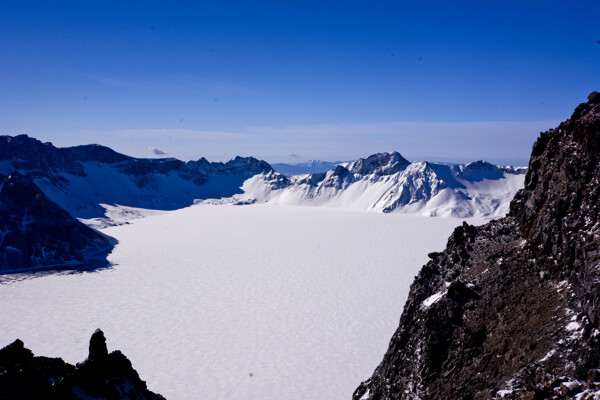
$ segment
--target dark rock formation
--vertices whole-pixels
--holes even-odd
[[[380,175],[390,175],[399,172],[408,166],[411,163],[403,157],[397,152],[390,153],[380,153],[372,155],[366,158],[360,159],[350,165],[351,172],[363,175],[373,174]]]
[[[109,252],[115,244],[114,240],[84,225],[46,197],[30,178],[16,172],[7,177],[0,175],[0,273],[10,270],[20,270],[36,267],[69,265],[73,267],[89,263],[98,258],[102,259],[105,254]]]
[[[108,353],[102,331],[96,330],[90,342],[90,355],[85,361],[74,366],[66,363],[60,358],[35,357],[31,351],[25,348],[23,342],[18,340],[0,350],[0,399],[23,400],[51,400],[92,399],[115,400],[121,399],[142,400],[165,400],[162,396],[149,391],[144,381],[141,380],[128,359],[119,351]]]
[[[508,217],[477,227],[462,224],[450,237],[445,251],[428,255],[431,259],[422,269],[412,285],[398,329],[391,339],[388,351],[370,379],[360,385],[353,395],[354,400],[409,399],[569,398],[577,394],[584,400],[600,393],[600,211],[600,96],[592,94],[588,102],[577,107],[572,117],[557,128],[542,134],[534,145],[524,188],[514,197]]]

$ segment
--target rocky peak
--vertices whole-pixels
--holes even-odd
[[[392,338],[387,352],[371,378],[361,384],[354,394],[354,399],[371,400],[417,398],[459,399],[520,398],[538,399],[600,396],[600,387],[594,377],[600,365],[600,184],[600,95],[591,94],[588,102],[577,107],[571,118],[556,128],[542,134],[533,147],[524,188],[515,196],[507,217],[476,228],[465,224],[455,230],[443,252],[430,254],[431,260],[423,267],[412,286],[398,329]]]
[[[377,175],[390,175],[398,172],[405,168],[410,162],[403,157],[397,152],[393,152],[389,153],[380,153],[374,154],[366,158],[362,158],[352,163],[347,168],[354,173],[362,175],[376,174]]]
[[[59,151],[64,153],[70,160],[81,162],[91,162],[89,161],[111,164],[129,160],[132,158],[115,151],[108,147],[95,144],[88,144],[90,145],[85,145],[56,149]]]
[[[474,181],[484,179],[501,179],[504,175],[504,173],[509,173],[513,172],[507,169],[502,170],[496,165],[494,165],[488,162],[479,160],[479,161],[472,162],[464,166],[462,170],[461,177],[468,180]]]
[[[262,160],[259,160],[253,157],[243,157],[237,156],[232,160],[228,161],[224,166],[223,171],[226,171],[232,174],[252,175],[257,174],[264,172],[266,173],[273,170],[271,166],[266,162]]]
[[[12,161],[13,169],[25,171],[30,175],[39,176],[48,174],[50,170],[58,168],[76,175],[82,176],[84,175],[82,167],[79,163],[72,160],[67,152],[62,152],[49,142],[45,143],[25,135],[19,135],[14,137],[6,136],[0,136],[0,161]]]
[[[497,169],[497,166],[494,165],[488,162],[481,160],[477,160],[479,161],[472,162],[465,165],[465,169],[468,170],[490,170]]]

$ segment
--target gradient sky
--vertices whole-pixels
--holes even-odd
[[[348,160],[382,151],[398,151],[408,158],[453,161],[484,159],[500,163],[525,163],[538,133],[569,117],[575,106],[600,87],[600,1],[375,2],[371,1],[115,1],[1,0],[0,5],[0,134],[13,135],[24,133],[59,146],[99,143],[133,156],[150,157],[158,153],[183,159],[225,160],[237,155],[252,155],[273,162],[297,162],[309,159]]]

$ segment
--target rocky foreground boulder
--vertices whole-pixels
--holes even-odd
[[[90,339],[89,358],[75,366],[66,363],[60,358],[37,357],[18,340],[0,350],[0,399],[23,400],[59,400],[89,399],[118,400],[122,399],[137,400],[164,400],[163,397],[150,391],[133,368],[131,362],[119,350],[108,353],[104,333],[97,329]]]
[[[524,187],[511,202],[509,216],[478,227],[465,224],[455,230],[443,252],[429,254],[431,259],[422,269],[412,285],[399,327],[391,339],[387,353],[371,378],[361,384],[354,393],[353,400],[408,399],[488,399],[493,398],[526,399],[565,398],[600,399],[600,199],[600,94],[593,92],[585,103],[578,106],[571,117],[556,128],[542,134],[534,145]]]

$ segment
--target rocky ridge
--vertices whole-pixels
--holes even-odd
[[[151,173],[167,174],[173,171],[183,178],[196,181],[200,184],[211,176],[221,174],[240,174],[249,175],[272,170],[271,166],[264,161],[258,160],[253,157],[237,157],[225,163],[219,162],[209,162],[203,157],[198,160],[185,162],[174,158],[168,158],[148,159],[131,157],[117,152],[107,147],[95,144],[58,148],[49,143],[45,143],[25,135],[16,136],[0,136],[0,162],[12,165],[15,169],[25,171],[34,176],[45,176],[50,178],[52,173],[63,172],[68,172],[75,175],[86,176],[84,162],[94,162],[106,164],[114,164],[121,172],[133,175],[143,175]]]
[[[34,356],[30,349],[24,348],[24,343],[19,339],[0,350],[0,398],[15,400],[63,400],[88,399],[119,400],[123,399],[138,400],[164,400],[163,397],[148,390],[145,382],[141,380],[131,363],[119,350],[108,353],[103,332],[99,329],[91,336],[88,359],[74,366],[65,362],[61,359]]]
[[[519,399],[570,398],[585,399],[600,398],[600,184],[600,94],[593,92],[585,103],[578,106],[571,117],[556,128],[542,134],[534,144],[524,189],[517,193],[505,218],[477,227],[465,224],[455,230],[443,252],[429,254],[431,260],[422,269],[413,284],[397,330],[391,339],[388,350],[371,378],[361,384],[353,394],[354,400],[409,399],[483,399],[498,398]]]
[[[60,148],[25,135],[13,136],[0,136],[0,173],[8,175],[16,171],[31,178],[47,196],[77,218],[105,218],[105,209],[101,204],[116,205],[153,209],[170,210],[192,205],[195,199],[227,197],[241,192],[240,187],[245,179],[259,173],[267,173],[273,170],[268,163],[251,157],[238,157],[225,163],[208,161],[204,158],[185,162],[174,158],[152,159],[143,159],[126,156],[106,147],[98,145],[88,145]]]

